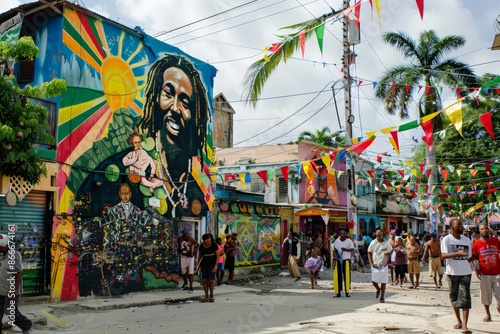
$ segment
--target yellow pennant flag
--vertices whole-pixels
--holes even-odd
[[[381,9],[380,0],[373,0],[373,1],[375,4],[375,6],[377,14],[379,25],[380,27],[381,23],[380,14]]]
[[[266,62],[269,62],[270,60],[270,59],[267,54],[267,52],[269,49],[270,48],[266,46],[264,49],[264,53],[263,57]]]
[[[434,118],[439,115],[442,111],[442,110],[435,112],[431,114],[425,116],[421,118],[421,123],[426,123],[430,120]]]
[[[411,172],[414,176],[417,176],[417,170],[416,169],[412,169]]]
[[[406,162],[406,166],[411,167],[413,163],[412,161],[408,160]]]
[[[397,127],[393,126],[390,126],[392,127],[388,127],[380,130],[383,134],[386,134],[393,130],[393,129]]]
[[[400,153],[399,148],[395,141],[393,137],[389,137],[389,140],[392,145],[394,150],[395,150],[399,157]]]
[[[314,169],[311,164],[310,161],[306,161],[302,163],[302,167],[304,172],[305,173],[308,180],[314,180]]]
[[[461,176],[461,174],[462,170],[458,169],[456,171],[459,176],[460,178]]]
[[[463,138],[462,131],[462,107],[461,100],[458,101],[444,109],[451,122],[454,124],[457,130]]]
[[[367,136],[369,138],[373,136],[377,133],[377,130],[372,130],[374,131],[365,132],[365,133]]]
[[[328,168],[330,167],[331,159],[329,155],[327,154],[325,155],[321,158],[324,165]]]

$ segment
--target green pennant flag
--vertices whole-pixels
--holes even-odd
[[[486,83],[482,86],[479,88],[483,89],[498,85],[499,83],[500,85],[500,76],[497,76],[497,77],[490,81]]]
[[[414,121],[400,125],[398,131],[399,129],[399,132],[405,131],[419,127],[418,120],[414,120]]]
[[[324,23],[319,26],[315,28],[315,31],[317,39],[321,53],[321,55],[323,51],[323,47],[324,31],[325,27]]]

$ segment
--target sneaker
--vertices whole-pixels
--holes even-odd
[[[385,303],[385,299],[384,298],[380,298],[380,302],[383,303]]]
[[[186,284],[184,284],[178,289],[180,290],[184,290],[184,289],[186,286]]]
[[[340,298],[341,297],[341,293],[340,292],[338,293],[333,297],[336,298]]]
[[[187,291],[191,294],[193,294],[194,293],[193,288],[191,288]]]
[[[186,291],[190,289],[190,288],[186,286],[181,289],[181,290]]]
[[[346,297],[350,297],[350,294],[348,293],[346,293]]]
[[[300,276],[296,278],[295,281],[296,282],[300,280],[302,278]]]

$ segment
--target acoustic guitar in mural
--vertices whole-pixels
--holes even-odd
[[[111,296],[111,293],[109,285],[107,280],[104,275],[103,268],[104,259],[101,252],[95,252],[97,253],[93,253],[93,259],[96,266],[100,268],[101,274],[101,284],[102,296]]]

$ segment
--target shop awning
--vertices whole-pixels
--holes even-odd
[[[304,216],[320,216],[324,215],[337,216],[346,216],[347,212],[344,210],[325,209],[315,208],[308,208],[295,212],[295,216],[303,217]]]
[[[421,217],[415,216],[411,216],[409,217],[414,219],[421,220],[425,220],[423,221],[427,220],[427,217]]]

